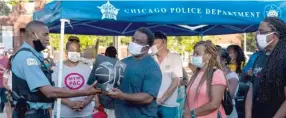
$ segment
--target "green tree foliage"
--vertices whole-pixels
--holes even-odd
[[[33,0],[10,0],[8,3],[13,6],[17,4],[24,3],[26,3],[31,1]]]
[[[246,48],[247,52],[255,52],[255,51],[257,48],[255,38],[255,33],[247,33],[246,36]],[[241,42],[242,46],[241,44],[242,49],[244,49],[244,35],[242,34],[240,36]]]
[[[99,46],[103,46],[106,47],[114,45],[113,44],[113,37],[111,36],[94,36],[97,37],[99,40]]]
[[[247,47],[247,51],[254,52],[255,52],[256,48],[257,48],[255,39],[255,35],[256,37],[255,33],[247,33],[246,42]]]
[[[200,41],[200,36],[171,36],[169,37],[168,38],[168,48],[172,51],[174,51],[182,55],[189,54],[193,52],[193,48],[196,42]],[[112,45],[113,43],[113,37],[111,36],[101,36],[81,35],[77,35],[80,39],[81,49],[84,50],[87,48],[92,47],[90,46],[95,46],[95,49],[98,48],[94,45],[96,45],[96,41],[99,40],[99,46],[107,47]],[[60,40],[60,35],[58,34],[50,34],[51,44],[51,46],[55,48],[57,50],[59,50]],[[120,36],[121,44],[122,45],[128,45],[131,40],[132,37],[128,36]],[[204,39],[210,40],[215,39],[215,36],[205,36]],[[64,42],[66,43],[69,36],[72,36],[68,34],[65,34],[65,40]]]
[[[122,36],[121,38],[120,36],[121,44],[124,45],[128,45],[129,43],[130,41],[131,43],[132,37],[130,36]]]
[[[184,55],[184,53],[189,53],[193,52],[193,48],[195,44],[201,40],[200,37],[201,36],[177,36],[173,37],[168,37],[168,48],[172,51],[174,51],[180,54],[180,55]],[[215,39],[215,36],[204,36],[204,39],[210,40]]]
[[[112,45],[112,42],[113,40],[111,36],[99,36],[83,35],[75,35],[79,37],[81,46],[81,49],[84,50],[92,46],[95,46],[97,40],[99,40],[99,46],[103,46],[106,47]],[[60,35],[58,34],[51,34],[49,35],[50,37],[50,41],[51,39],[50,45],[56,49],[57,50],[59,50],[60,42]],[[64,44],[66,44],[68,37],[72,35],[66,34],[65,35],[64,40]]]
[[[0,16],[8,16],[11,10],[8,6],[6,2],[0,0]]]

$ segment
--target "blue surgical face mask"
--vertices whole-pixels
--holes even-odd
[[[193,56],[191,62],[193,65],[199,68],[202,68],[204,66],[203,57],[201,56]]]

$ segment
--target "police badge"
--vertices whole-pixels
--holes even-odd
[[[121,80],[123,77],[124,72],[126,65],[127,64],[125,64],[119,60],[116,60],[116,59],[101,55],[97,55],[96,58],[91,75],[93,75],[95,79],[96,81],[97,79],[97,83],[96,87],[104,91],[111,92],[112,92],[112,89],[118,87],[120,84]]]

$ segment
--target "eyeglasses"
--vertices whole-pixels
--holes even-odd
[[[260,29],[255,32],[258,34],[267,34],[272,32],[274,31],[269,31]]]

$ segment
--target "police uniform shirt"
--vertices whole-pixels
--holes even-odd
[[[41,69],[41,63],[39,59],[41,59],[42,62],[44,58],[43,55],[39,52],[38,52],[32,47],[28,44],[24,42],[20,49],[24,48],[28,48],[33,52],[26,51],[22,51],[17,54],[12,61],[12,70],[16,76],[25,80],[26,80],[27,83],[31,92],[35,92],[39,90],[39,88],[50,84],[47,78]],[[50,103],[28,102],[30,109],[47,109],[51,107],[51,105]]]

